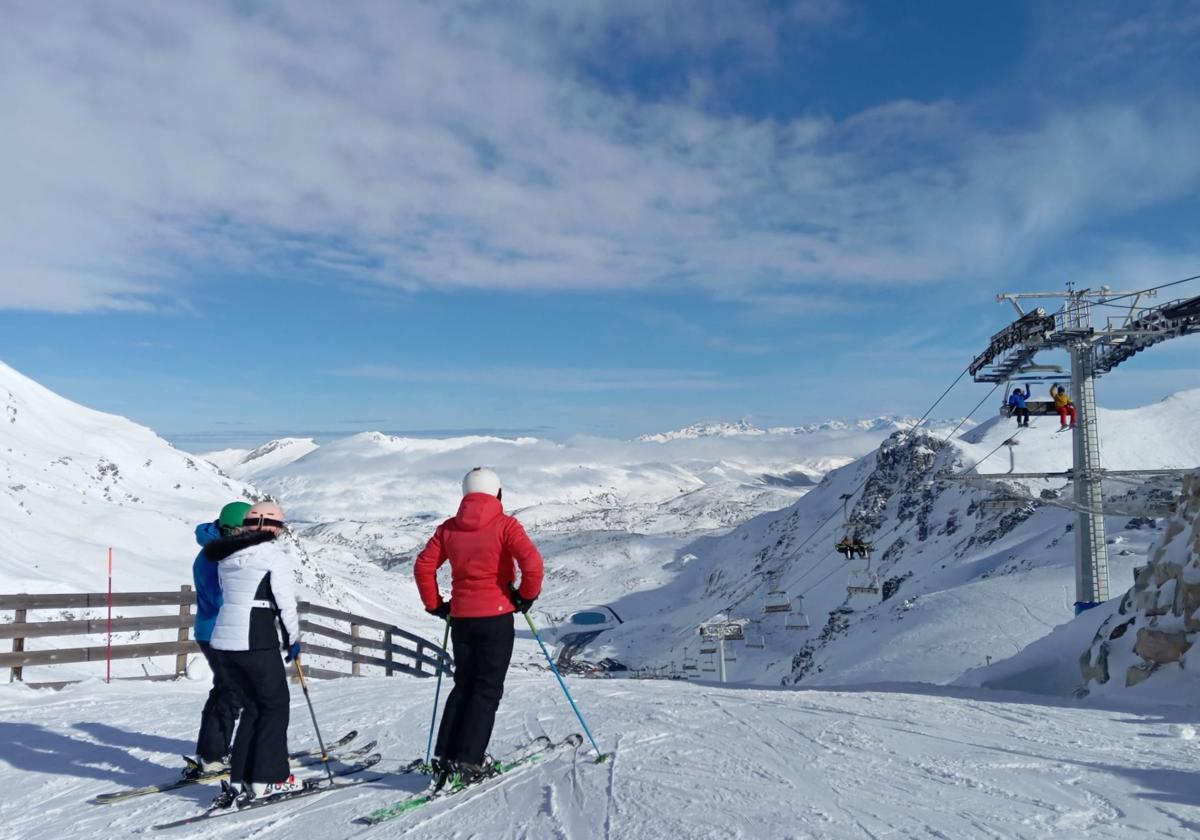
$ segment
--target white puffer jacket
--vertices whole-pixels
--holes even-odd
[[[279,649],[301,639],[293,577],[293,555],[284,537],[242,548],[218,561],[218,571],[223,600],[211,638],[212,648],[228,651]],[[287,637],[281,641],[275,628],[276,614],[282,624]]]

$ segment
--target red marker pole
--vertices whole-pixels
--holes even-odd
[[[106,683],[111,683],[111,659],[112,637],[112,548],[108,548],[108,594],[107,605],[108,609],[107,626],[106,676]]]

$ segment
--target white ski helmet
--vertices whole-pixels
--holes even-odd
[[[463,496],[473,493],[485,493],[492,496],[498,496],[501,490],[501,484],[498,475],[491,469],[484,467],[476,467],[466,474],[462,483]]]

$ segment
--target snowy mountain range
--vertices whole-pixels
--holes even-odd
[[[548,557],[546,591],[537,608],[551,621],[580,605],[610,604],[625,621],[581,650],[584,660],[612,657],[632,666],[669,666],[699,660],[696,626],[718,613],[744,622],[751,645],[737,644],[730,678],[764,685],[868,682],[889,679],[953,682],[970,670],[1010,657],[1069,620],[1073,589],[1070,512],[1062,507],[1063,482],[1004,481],[1003,494],[1027,497],[1023,505],[997,510],[982,504],[997,488],[941,480],[945,472],[1008,470],[1010,421],[990,420],[953,440],[924,429],[911,433],[894,420],[816,428],[800,433],[697,434],[627,442],[582,437],[566,441],[480,436],[425,440],[368,432],[320,445],[297,437],[198,458],[178,451],[144,427],[73,404],[0,365],[0,401],[7,433],[1,458],[0,520],[16,549],[0,558],[0,588],[11,592],[102,589],[105,551],[115,547],[117,589],[173,588],[186,581],[194,551],[191,530],[228,500],[269,494],[284,502],[307,560],[301,583],[315,598],[430,631],[411,583],[411,560],[436,523],[456,509],[463,469],[479,464],[493,465],[505,479],[506,499]],[[1193,428],[1200,392],[1192,390],[1143,409],[1100,412],[1105,464],[1110,467],[1193,467],[1200,463],[1200,435]],[[1159,479],[1106,487],[1112,506],[1130,514],[1107,519],[1115,595],[1162,532],[1162,521],[1133,515],[1138,508],[1174,495],[1176,481]],[[1037,427],[1020,434],[1011,456],[1016,471],[1057,471],[1070,465],[1070,439]],[[846,584],[868,575],[863,560],[846,561],[832,549],[848,514],[860,536],[875,544],[870,572],[879,577],[879,595],[849,594]],[[793,620],[763,607],[780,596],[794,608]],[[802,611],[811,626],[794,627]]]
[[[790,427],[784,426],[761,429],[745,418],[735,422],[715,422],[699,423],[677,430],[640,436],[638,440],[644,442],[664,443],[677,440],[691,440],[708,437],[768,436],[807,435],[832,432],[879,432],[888,433],[913,427],[921,418],[893,416],[878,417],[854,420],[829,420],[821,423]],[[933,420],[922,424],[928,429],[945,433],[957,426],[959,420]],[[976,424],[968,420],[962,427],[971,428]]]
[[[629,595],[614,602],[618,611],[643,617],[597,639],[591,657],[647,655],[638,665],[659,666],[699,659],[696,627],[717,614],[744,621],[753,645],[739,645],[728,670],[733,680],[765,683],[840,684],[886,680],[952,682],[969,669],[1011,656],[1073,617],[1073,514],[1059,506],[1070,489],[1061,481],[1007,481],[994,487],[943,481],[941,475],[971,470],[1002,475],[1011,468],[1001,443],[1015,432],[1010,421],[993,420],[952,441],[924,432],[892,434],[877,451],[828,475],[818,487],[787,508],[761,515],[726,534],[702,538],[680,549],[665,570],[660,590]],[[1147,408],[1100,412],[1106,466],[1119,470],[1143,467],[1193,468],[1200,463],[1200,438],[1192,421],[1200,407],[1200,391],[1189,391]],[[1132,569],[1145,563],[1147,547],[1162,534],[1163,521],[1132,515],[1140,508],[1160,505],[1178,492],[1178,479],[1161,478],[1146,482],[1114,482],[1105,487],[1112,508],[1131,513],[1107,518],[1114,596],[1132,583]],[[1071,465],[1070,439],[1037,426],[1020,435],[1012,457],[1017,471],[1062,471]],[[850,594],[846,587],[867,570],[864,560],[845,561],[832,544],[846,533],[846,512],[860,537],[875,544],[871,569],[880,579],[879,595]],[[763,612],[773,588],[808,617],[810,627],[787,629],[784,615]],[[1007,509],[987,509],[981,502],[996,495],[1026,496],[1028,503]],[[1095,623],[1082,634],[1076,660],[1090,639]]]

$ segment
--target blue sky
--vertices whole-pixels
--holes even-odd
[[[504,429],[625,436],[704,420],[749,417],[766,426],[887,413],[921,413],[1011,314],[995,292],[1101,285],[1134,289],[1200,273],[1200,3],[920,3],[530,0],[462,3],[281,4],[3,3],[0,63],[0,359],[74,400],[129,416],[193,447],[308,431]],[[1101,404],[1135,406],[1200,383],[1199,344],[1189,339],[1146,353],[1100,384]],[[987,390],[974,384],[959,388],[938,415],[966,412]]]

